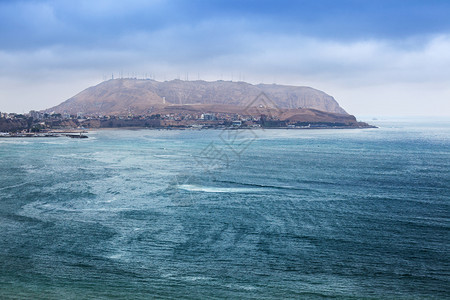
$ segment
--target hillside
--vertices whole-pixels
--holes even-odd
[[[251,106],[260,106],[270,107],[278,110],[289,109],[313,109],[325,112],[343,115],[347,115],[346,111],[342,109],[333,97],[321,91],[309,87],[259,84],[255,85],[243,82],[217,81],[213,82],[199,81],[186,81],[176,80],[161,82],[153,80],[125,79],[116,79],[103,82],[95,86],[88,88],[57,106],[47,109],[46,112],[51,112],[75,114],[80,113],[98,115],[106,115],[147,114],[161,110],[170,110],[170,106],[189,105],[224,106],[237,106],[241,109]]]

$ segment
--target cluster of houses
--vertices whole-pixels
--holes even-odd
[[[86,128],[131,127],[177,128],[232,127],[261,127],[261,116],[247,116],[231,113],[177,113],[142,115],[134,115],[120,116],[112,115],[108,116],[98,115],[87,115],[80,113],[73,115],[65,113],[46,113],[33,110],[26,114],[4,113],[0,113],[0,131],[16,131],[43,132],[55,129],[68,128]]]

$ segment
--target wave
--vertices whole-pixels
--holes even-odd
[[[155,154],[152,156],[159,158],[167,158],[180,157],[180,155],[176,154]]]
[[[182,185],[178,185],[178,188],[181,189],[188,191],[195,192],[217,193],[249,193],[260,192],[264,191],[263,189],[251,188],[247,188],[225,187],[221,187],[205,186],[188,184],[184,184]]]
[[[233,185],[232,187],[228,186],[211,186],[199,184],[186,184],[178,185],[178,188],[181,189],[194,192],[224,193],[246,193],[263,192],[271,190],[280,190],[303,191],[311,191],[311,189],[294,187],[292,186],[286,186],[268,185],[253,183],[244,183],[226,180],[217,180],[217,179],[212,181],[221,184]]]
[[[227,288],[239,290],[248,291],[253,291],[258,289],[257,287],[249,285],[235,284],[225,284],[224,286]]]
[[[29,141],[24,141],[19,139],[21,138],[8,138],[4,140],[0,140],[0,143],[3,144],[14,144],[19,145],[26,144],[30,144],[33,142]]]
[[[30,185],[32,183],[37,183],[35,182],[24,182],[22,183],[13,185],[4,187],[0,187],[0,190],[4,190],[11,189],[27,185]]]
[[[213,180],[216,182],[245,186],[255,187],[259,188],[268,189],[287,190],[306,191],[310,191],[310,189],[296,187],[290,186],[282,186],[272,185],[268,185],[253,183],[245,183],[233,181],[225,180]]]

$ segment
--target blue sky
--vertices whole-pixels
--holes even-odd
[[[115,76],[151,77],[160,80],[180,79],[227,80],[313,86],[330,94],[349,112],[357,115],[450,115],[450,6],[450,1],[381,0],[249,1],[106,1],[0,1],[0,111],[26,112],[32,109],[44,109],[62,102],[85,88]]]

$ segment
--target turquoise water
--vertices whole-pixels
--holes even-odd
[[[448,298],[450,290],[450,123],[442,121],[434,124],[378,121],[379,129],[351,130],[160,131],[156,130],[107,130],[91,132],[86,140],[59,138],[25,139],[0,139],[0,299],[158,298],[250,298],[259,299],[282,298],[389,298],[396,299],[427,298]]]

